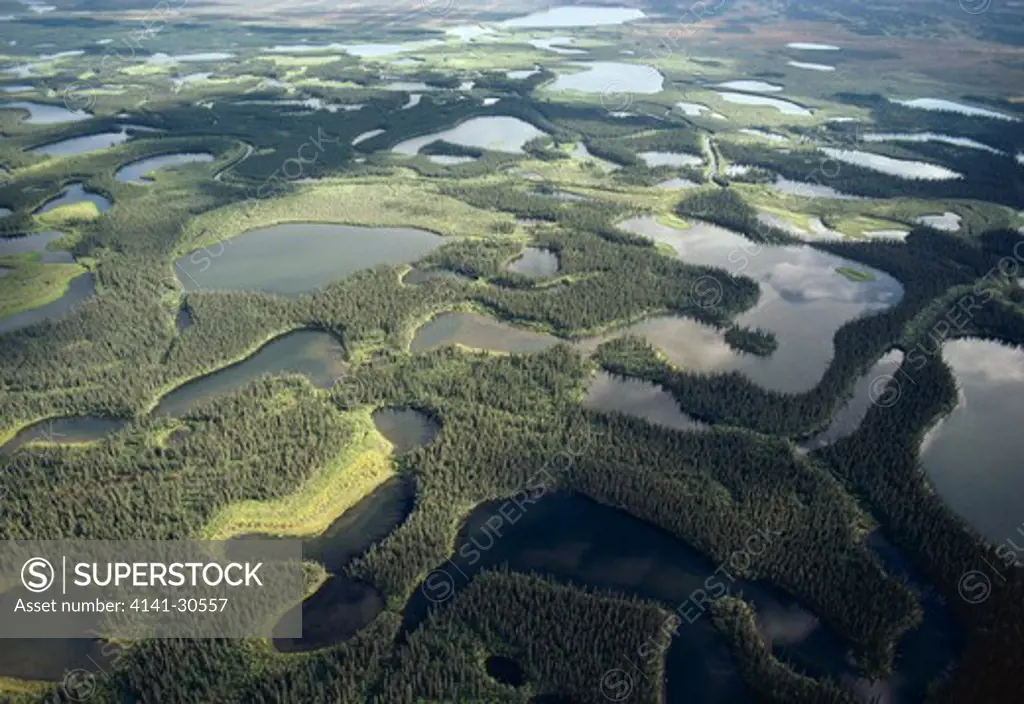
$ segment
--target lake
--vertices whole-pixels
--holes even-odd
[[[929,132],[919,133],[871,133],[861,134],[860,138],[867,142],[886,142],[891,141],[920,142],[934,142],[987,151],[996,154],[1004,154],[1004,152],[972,139],[944,134]]]
[[[345,350],[337,338],[327,332],[312,330],[300,330],[285,334],[263,345],[258,351],[241,361],[185,383],[161,397],[153,411],[153,415],[183,416],[195,406],[244,387],[261,376],[291,373],[302,374],[318,387],[328,388],[346,371]]]
[[[762,387],[783,392],[804,392],[816,385],[833,357],[832,336],[843,324],[861,315],[882,311],[898,303],[904,292],[900,282],[885,273],[821,251],[807,245],[768,246],[754,243],[727,229],[701,222],[684,231],[659,224],[651,217],[637,217],[618,224],[621,229],[671,245],[683,262],[721,268],[733,275],[743,275],[758,282],[762,293],[757,305],[736,318],[737,325],[762,328],[776,334],[779,346],[770,357],[736,353],[725,345],[718,332],[694,322],[677,322],[675,334],[664,335],[663,343],[684,345],[683,350],[661,347],[670,361],[692,371],[739,371]],[[853,282],[835,271],[843,266],[874,275],[874,280]],[[701,354],[686,349],[707,348]]]
[[[377,430],[393,445],[395,454],[405,454],[430,443],[436,436],[441,428],[440,423],[423,412],[409,408],[387,407],[375,410],[372,415],[373,421]]]
[[[639,379],[609,374],[604,371],[598,371],[588,385],[583,404],[586,408],[603,412],[616,412],[639,418],[653,424],[682,431],[693,431],[707,426],[684,413],[672,395],[663,388],[650,382]]]
[[[362,133],[353,138],[351,144],[354,146],[362,142],[384,133],[385,129],[374,129]]]
[[[84,273],[71,280],[66,291],[62,297],[48,304],[0,318],[0,333],[5,333],[42,322],[49,319],[58,319],[66,317],[79,303],[92,296],[96,290],[92,273]]]
[[[481,571],[504,565],[515,572],[536,572],[563,582],[656,601],[672,611],[682,608],[695,619],[681,625],[666,655],[666,701],[746,704],[756,699],[740,677],[726,641],[714,627],[709,616],[687,606],[693,594],[705,589],[718,566],[695,549],[648,523],[574,493],[550,493],[516,511],[499,525],[500,539],[493,525],[495,518],[510,513],[504,501],[481,503],[462,525],[452,557],[435,570],[431,582],[416,590],[405,607],[404,632],[414,630],[430,611],[437,586],[458,591]],[[758,629],[776,655],[799,671],[831,675],[853,690],[870,686],[858,678],[847,657],[848,645],[822,626],[817,616],[781,590],[767,584],[736,579],[729,589],[755,605]],[[894,676],[876,685],[890,694],[889,703],[920,701],[925,686],[949,664],[945,638],[948,619],[904,636]],[[637,644],[623,644],[622,658],[638,661]]]
[[[152,179],[146,176],[150,173],[159,169],[186,164],[212,162],[214,158],[213,154],[198,152],[196,153],[175,153],[149,157],[126,164],[117,170],[114,177],[118,182],[145,185],[152,183]]]
[[[684,115],[691,117],[700,117],[703,113],[711,111],[709,107],[699,103],[682,101],[674,103],[676,107],[683,112]]]
[[[204,52],[169,55],[158,51],[147,58],[147,62],[152,63],[187,62],[197,62],[224,61],[228,59],[234,58],[235,54],[224,52]]]
[[[668,166],[699,166],[703,165],[703,157],[685,153],[649,151],[650,152],[641,152],[636,155],[649,167]]]
[[[324,584],[298,607],[302,613],[303,634],[301,638],[274,638],[273,643],[279,652],[306,652],[345,641],[371,622],[384,607],[384,599],[371,585],[346,578],[343,573],[347,564],[386,537],[407,518],[414,505],[414,491],[411,483],[392,477],[341,515],[321,535],[303,539],[303,558],[321,563],[330,575]],[[243,539],[273,540],[275,536],[261,535],[246,535]]]
[[[945,167],[920,161],[897,159],[873,153],[854,150],[844,150],[824,147],[820,150],[833,159],[879,172],[907,179],[922,180],[942,180],[961,179],[962,175]]]
[[[836,70],[836,67],[832,65],[823,64],[790,60],[786,62],[788,66],[808,70],[822,72],[831,72]]]
[[[813,113],[808,109],[786,100],[759,95],[723,91],[716,93],[728,103],[757,107],[771,107],[786,115],[801,116],[809,116]]]
[[[442,245],[445,238],[419,229],[383,227],[379,228],[317,223],[287,223],[249,231],[220,243],[195,250],[175,261],[175,271],[185,290],[260,290],[278,294],[293,295],[309,292],[361,270],[382,264],[393,265],[413,262]]]
[[[904,356],[900,350],[890,350],[855,382],[851,396],[834,413],[828,427],[813,437],[798,444],[800,450],[806,452],[822,448],[854,433],[874,403],[888,404],[889,396],[883,393],[890,378],[895,377],[899,372]]]
[[[742,128],[737,132],[755,137],[778,143],[787,143],[791,140],[784,135],[753,128]]]
[[[0,448],[0,455],[9,453],[29,443],[40,442],[63,444],[85,443],[99,440],[124,427],[127,421],[118,419],[91,417],[68,417],[49,419],[35,423],[21,430],[10,440]]]
[[[0,103],[0,110],[7,109],[17,109],[27,111],[30,116],[23,121],[27,124],[56,124],[60,123],[84,121],[93,118],[91,114],[85,111],[73,111],[63,106],[52,105],[29,101],[18,101],[7,103]]]
[[[563,45],[571,44],[575,41],[572,37],[564,36],[557,36],[544,39],[533,39],[528,42],[533,47],[563,55],[578,55],[588,53],[584,50],[569,48]]]
[[[446,345],[457,344],[476,349],[510,353],[527,353],[543,351],[560,342],[559,338],[546,334],[512,326],[475,313],[459,312],[446,312],[435,317],[415,331],[409,350],[416,355]]]
[[[959,401],[955,409],[928,432],[921,446],[921,461],[930,483],[951,509],[963,518],[988,541],[999,543],[1017,535],[1017,529],[1024,521],[1024,506],[1020,503],[1024,492],[1024,474],[1019,469],[1024,450],[1024,435],[1020,431],[1020,419],[1024,417],[1024,351],[995,342],[976,339],[962,339],[945,342],[942,347],[942,358],[953,370],[959,389]]]
[[[839,46],[828,44],[804,42],[793,42],[786,45],[788,48],[797,50],[818,51],[836,51],[841,50]]]
[[[959,230],[961,226],[961,217],[956,213],[947,211],[940,214],[926,214],[914,218],[914,222],[947,232],[955,232]]]
[[[0,237],[0,256],[5,256],[28,253],[36,253],[40,255],[39,262],[44,263],[73,263],[75,258],[66,250],[48,249],[50,244],[64,237],[65,233],[54,231],[45,231],[17,237]]]
[[[513,153],[522,153],[523,146],[532,139],[545,135],[543,131],[520,119],[506,116],[487,116],[471,118],[450,129],[402,141],[392,148],[393,152],[406,155],[415,155],[425,146],[435,141],[440,140],[467,147]]]
[[[75,155],[109,148],[125,142],[133,136],[128,130],[128,126],[124,126],[118,131],[111,131],[78,137],[71,138],[57,142],[42,145],[28,150],[31,153],[57,157]]]
[[[909,100],[890,99],[891,102],[913,108],[933,111],[948,112],[956,112],[964,115],[986,117],[1011,121],[1020,121],[1021,118],[988,109],[948,100],[931,98],[921,98]]]
[[[598,93],[603,95],[656,94],[663,90],[664,76],[656,69],[650,65],[605,61],[598,62],[571,62],[571,66],[580,67],[584,70],[574,73],[558,73],[555,79],[546,88],[552,91],[575,91],[585,93]]]
[[[715,87],[729,90],[751,92],[777,92],[783,90],[783,86],[758,80],[734,80],[716,84]]]
[[[61,195],[47,202],[33,214],[41,214],[62,206],[83,202],[92,202],[100,213],[106,212],[112,205],[111,201],[105,197],[95,192],[86,190],[81,183],[73,183],[63,191]]]
[[[581,5],[557,7],[504,21],[499,24],[506,28],[552,28],[589,27],[621,24],[643,18],[645,14],[641,10],[621,7],[601,7]]]
[[[552,250],[532,247],[526,247],[521,254],[508,265],[508,270],[516,273],[535,278],[543,278],[553,276],[559,272],[559,258]]]
[[[826,198],[842,200],[862,200],[863,197],[845,193],[823,184],[802,182],[788,179],[781,176],[777,176],[771,187],[785,194],[809,198]]]

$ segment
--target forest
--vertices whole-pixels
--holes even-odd
[[[106,674],[96,679],[95,701],[228,702],[608,701],[625,682],[608,674],[630,667],[630,701],[658,703],[688,674],[670,655],[680,643],[676,603],[500,565],[468,569],[439,603],[426,603],[438,569],[458,563],[475,511],[496,501],[531,504],[557,492],[630,518],[720,567],[769,525],[773,539],[734,575],[772,590],[803,609],[848,654],[850,670],[866,680],[899,681],[909,639],[927,618],[919,588],[884,564],[865,537],[879,530],[943,598],[964,640],[957,659],[928,682],[928,704],[1005,701],[1006,688],[1024,691],[1019,646],[1024,615],[1024,573],[1015,567],[984,604],[967,604],[957,591],[963,573],[999,556],[937,496],[921,470],[921,437],[957,405],[956,378],[937,351],[945,340],[971,337],[1024,346],[1023,236],[1014,224],[1023,187],[1020,130],[1001,121],[915,110],[842,82],[818,92],[811,122],[781,126],[758,113],[736,112],[723,121],[672,108],[734,69],[740,57],[651,57],[666,77],[666,98],[645,95],[611,118],[597,93],[560,98],[550,86],[567,66],[557,54],[533,49],[526,33],[497,47],[473,43],[474,56],[439,29],[396,28],[390,41],[438,41],[401,59],[279,55],[266,45],[333,39],[328,31],[242,24],[217,29],[243,58],[210,71],[212,78],[174,84],[160,67],[120,73],[118,89],[98,94],[89,121],[34,128],[20,111],[0,110],[0,160],[13,178],[0,184],[0,236],[18,236],[59,226],[62,244],[94,278],[95,292],[67,316],[0,334],[0,444],[38,423],[80,418],[116,421],[101,437],[67,443],[50,437],[0,448],[0,539],[166,539],[271,532],[328,540],[336,520],[395,476],[414,498],[387,535],[319,576],[361,585],[374,605],[366,619],[321,647],[287,649],[275,641],[171,640],[101,643]],[[699,320],[736,353],[768,358],[780,348],[774,332],[737,322],[764,294],[756,281],[703,265],[618,225],[641,215],[680,227],[708,221],[770,246],[804,242],[758,216],[768,197],[801,207],[830,227],[858,218],[908,224],[906,239],[816,239],[809,246],[893,276],[904,290],[894,307],[847,321],[831,339],[834,354],[818,384],[804,393],[772,392],[737,371],[700,373],[674,364],[648,338],[614,335],[619,328],[664,314]],[[418,262],[370,267],[304,294],[184,289],[173,262],[190,252],[214,262],[250,229],[301,222],[421,228],[446,240]],[[851,704],[856,698],[837,673],[810,674],[760,630],[758,600],[739,592],[715,598],[709,612],[714,640],[757,701]],[[827,185],[871,200],[787,199],[769,189],[776,175],[802,181],[823,170],[818,146],[849,147],[863,125],[829,120],[843,108],[855,110],[880,131],[954,132],[998,148],[1002,155],[926,142],[872,143],[872,153],[940,163],[965,175],[957,181],[909,181],[844,164]],[[249,378],[172,414],[160,413],[160,401],[191,383],[230,378],[230,370],[298,331],[324,334],[337,379],[290,371]],[[448,346],[416,354],[409,343],[424,324],[449,311],[470,311],[563,341],[540,353],[510,354]],[[906,352],[898,405],[872,405],[854,433],[805,455],[794,445],[827,427],[863,375],[891,349]],[[394,145],[486,116],[517,117],[545,134],[507,153],[436,138],[411,158],[391,152]],[[674,429],[626,412],[593,410],[591,392],[605,371],[627,389],[664,393],[673,409],[703,423],[699,431]],[[1,259],[8,278],[0,316],[68,274],[26,257]],[[383,409],[414,409],[438,428],[432,439],[400,453],[372,420]],[[36,211],[75,182],[114,203],[103,215],[45,219]],[[156,172],[148,185],[124,183],[115,174],[125,163],[180,151],[209,153],[213,161]],[[131,138],[109,148],[53,159],[29,151],[39,145],[124,127]],[[100,53],[95,47],[32,78],[40,103],[59,108],[60,88]],[[66,687],[0,677],[0,701],[72,701]],[[527,246],[546,249],[558,259],[555,274],[533,277],[508,269]],[[581,44],[597,61],[629,61],[606,27]],[[932,209],[956,211],[965,225],[955,233],[909,222]],[[788,134],[787,150],[739,136],[732,122]],[[645,151],[700,156],[700,165],[647,167]],[[208,43],[199,24],[178,27],[183,45],[159,50],[200,50]],[[724,293],[713,307],[701,300],[698,283],[712,280]],[[952,328],[948,315],[970,296],[968,323]],[[598,334],[610,338],[589,354],[578,343]],[[470,163],[438,164],[430,156],[471,157]],[[727,176],[726,163],[756,167],[744,175]],[[519,65],[539,67],[522,80],[508,76]],[[677,190],[661,184],[680,176],[695,182]],[[306,110],[297,96],[332,107]],[[38,31],[65,31],[38,17]],[[640,659],[631,644],[650,646]]]

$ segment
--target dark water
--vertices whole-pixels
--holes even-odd
[[[408,602],[405,614],[405,632],[415,629],[435,605],[445,603],[479,571],[504,565],[515,571],[544,573],[561,581],[659,601],[683,618],[667,655],[667,702],[749,702],[755,699],[739,675],[726,641],[714,629],[709,615],[690,597],[699,589],[708,589],[708,578],[727,582],[708,558],[654,526],[576,494],[556,493],[517,508],[513,502],[490,502],[475,509],[461,529],[454,555],[430,574]],[[758,627],[777,656],[790,663],[797,671],[828,674],[847,683],[850,688],[863,689],[868,685],[857,679],[847,645],[821,626],[817,617],[792,598],[762,583],[737,581],[729,586],[730,594],[740,594],[756,606]],[[912,695],[939,674],[947,661],[944,648],[932,634],[944,633],[948,622],[926,623],[928,630],[903,640],[895,676],[877,685],[892,693],[891,703],[920,701]],[[622,642],[623,656],[639,664],[638,643]]]
[[[682,412],[674,398],[663,388],[650,382],[632,378],[616,376],[599,370],[588,386],[583,405],[590,409],[607,412],[617,412],[640,418],[654,424],[679,430],[696,430],[707,426]]]
[[[323,331],[299,330],[275,339],[244,360],[179,386],[161,398],[153,413],[180,417],[196,405],[241,388],[263,375],[293,373],[305,374],[316,386],[329,387],[345,370],[343,345],[332,335]]]
[[[490,656],[485,663],[485,667],[488,674],[493,678],[505,684],[515,687],[521,686],[525,681],[525,676],[522,667],[513,659],[501,656]]]
[[[274,646],[282,652],[300,652],[312,650],[344,641],[370,622],[384,607],[383,597],[370,585],[349,579],[342,574],[345,566],[375,543],[387,537],[410,513],[414,504],[414,490],[410,482],[395,478],[386,482],[342,515],[321,535],[305,540],[303,544],[303,558],[321,563],[330,575],[326,582],[298,608],[302,610],[303,638],[274,638]],[[273,539],[273,536],[251,535],[247,539]]]
[[[118,182],[145,185],[152,183],[151,172],[169,167],[202,162],[211,162],[214,158],[212,154],[199,152],[197,153],[179,153],[159,155],[128,163],[117,170],[114,176]]]
[[[559,260],[556,254],[550,250],[532,247],[526,247],[521,255],[509,264],[508,269],[513,272],[536,278],[541,278],[553,276],[559,271]]]
[[[259,290],[282,294],[298,294],[311,291],[361,270],[381,264],[396,265],[416,261],[444,243],[443,237],[422,230],[407,228],[380,228],[308,223],[289,223],[253,230],[221,243],[198,249],[175,261],[175,271],[185,290]]]
[[[98,440],[124,427],[127,421],[119,419],[84,417],[71,417],[46,420],[32,425],[20,431],[9,441],[0,448],[0,454],[9,453],[28,443],[36,441],[65,444],[89,442]]]
[[[61,195],[47,202],[37,210],[36,214],[46,213],[58,207],[86,201],[92,202],[100,213],[107,211],[112,205],[110,200],[99,194],[85,189],[81,183],[74,183],[64,190]]]
[[[441,427],[439,423],[422,412],[408,408],[383,408],[373,412],[372,417],[377,429],[393,446],[395,454],[404,454],[429,443],[437,435]]]
[[[5,639],[0,650],[0,676],[33,681],[61,681],[68,671],[79,669],[98,671],[102,668],[109,669],[109,658],[104,655],[104,651],[108,652],[115,646],[105,645],[100,641],[88,639]]]
[[[0,237],[0,256],[5,256],[29,253],[39,253],[39,263],[71,263],[75,260],[70,253],[64,250],[48,249],[49,245],[65,236],[63,232],[53,231],[44,231],[23,236],[9,237]]]
[[[407,272],[402,278],[402,283],[409,285],[420,285],[435,280],[442,279],[446,279],[462,281],[472,281],[470,278],[449,270],[443,269],[423,269],[414,267]]]
[[[193,319],[190,311],[187,306],[183,305],[179,309],[175,319],[175,326],[178,333],[183,332],[189,328],[193,323]]]
[[[727,229],[696,221],[691,228],[679,229],[663,225],[650,216],[629,219],[619,225],[623,229],[671,246],[685,263],[718,267],[735,276],[745,276],[759,283],[761,294],[758,304],[734,320],[739,325],[761,328],[774,333],[779,344],[773,354],[767,357],[739,354],[719,355],[716,348],[687,361],[687,368],[696,371],[739,371],[759,385],[777,391],[794,393],[808,391],[818,383],[834,356],[833,337],[838,329],[854,318],[888,309],[902,300],[903,287],[896,279],[882,272],[805,245],[772,246],[755,243]],[[851,281],[836,271],[843,266],[870,274],[875,278],[865,281]],[[724,293],[713,288],[724,284],[711,281],[707,293],[708,304],[714,304]]]
[[[6,332],[33,325],[47,319],[59,319],[67,316],[77,304],[93,295],[95,290],[93,277],[91,273],[84,273],[71,280],[65,293],[61,298],[42,306],[10,315],[0,319],[0,333]]]

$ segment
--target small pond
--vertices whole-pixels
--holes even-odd
[[[436,436],[442,427],[437,421],[421,411],[409,408],[388,407],[375,410],[372,415],[377,430],[393,445],[395,454],[405,454],[430,443]]]
[[[508,270],[516,273],[535,278],[543,278],[553,276],[559,272],[559,260],[556,253],[547,249],[531,247],[526,247],[521,254],[508,265]]]

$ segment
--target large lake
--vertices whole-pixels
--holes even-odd
[[[693,354],[662,347],[670,361],[679,360],[680,366],[693,371],[737,370],[765,388],[789,392],[806,391],[816,385],[834,355],[832,336],[843,324],[859,316],[888,309],[902,298],[903,288],[899,282],[887,274],[804,245],[772,246],[756,244],[736,233],[707,223],[699,223],[684,231],[657,223],[653,217],[637,217],[620,224],[620,228],[671,245],[683,262],[718,267],[731,274],[749,277],[760,284],[761,296],[757,306],[736,318],[737,324],[765,329],[775,334],[779,346],[769,358],[736,353],[724,346],[716,331],[697,332],[705,326],[678,318],[679,332],[662,339],[667,342],[674,338],[687,348],[700,347],[703,351]],[[835,271],[843,266],[873,275],[874,280],[852,281]]]
[[[946,503],[990,542],[999,543],[1013,537],[1021,545],[1021,537],[1016,531],[1024,521],[1024,472],[1019,471],[1024,453],[1024,436],[1021,432],[1021,420],[1024,416],[1024,351],[994,342],[975,339],[947,341],[942,348],[942,357],[953,369],[959,389],[960,398],[957,407],[929,431],[921,447],[921,459],[929,480]]]
[[[559,73],[556,78],[547,88],[552,91],[576,91],[586,93],[598,93],[616,97],[616,102],[622,102],[617,99],[628,94],[655,94],[661,92],[665,77],[653,66],[618,62],[602,61],[600,62],[574,62],[570,65],[579,67],[583,70],[573,73]]]
[[[472,117],[453,128],[406,140],[395,145],[391,151],[406,155],[415,155],[427,144],[440,140],[467,147],[514,153],[521,153],[523,147],[528,141],[546,134],[532,125],[518,118],[503,116]]]
[[[615,25],[643,18],[645,14],[641,10],[621,7],[604,7],[580,5],[557,7],[504,21],[501,25],[507,28],[553,28],[588,27],[606,25]]]
[[[186,290],[257,290],[292,295],[311,291],[363,269],[383,264],[394,265],[416,261],[444,243],[443,237],[422,230],[407,228],[377,228],[315,223],[289,223],[253,230],[218,244],[195,250],[175,261],[175,273]]]

